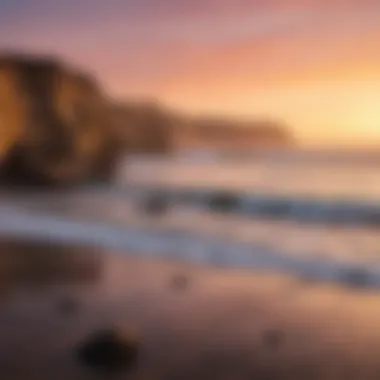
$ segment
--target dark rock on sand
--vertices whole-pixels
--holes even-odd
[[[288,218],[292,216],[292,204],[286,200],[275,200],[268,204],[264,204],[259,206],[258,211],[259,215],[265,218]]]
[[[190,282],[190,278],[184,274],[174,274],[170,279],[170,286],[172,289],[179,290],[186,290],[189,286]]]
[[[354,268],[346,270],[342,273],[341,277],[341,281],[345,284],[352,287],[367,287],[371,285],[372,281],[372,279],[370,273],[364,268]]]
[[[77,354],[79,361],[82,365],[99,371],[114,372],[124,371],[132,368],[136,363],[138,355],[139,343],[136,337],[130,333],[131,334],[123,334],[123,332],[110,329],[106,329],[95,333],[87,339],[79,346]]]
[[[217,193],[211,197],[209,202],[209,206],[213,211],[224,212],[231,212],[235,210],[239,207],[239,200],[237,196],[232,193],[224,192],[226,193]]]
[[[262,342],[265,347],[273,348],[277,348],[283,343],[285,339],[285,335],[283,331],[276,329],[273,329],[265,331],[262,337]]]
[[[109,178],[121,152],[121,148],[114,133],[110,102],[94,78],[64,64],[55,58],[43,56],[31,56],[16,54],[2,54],[0,58],[0,96],[2,100],[0,108],[2,126],[0,136],[0,179],[3,184],[37,186],[70,185],[74,183],[100,178]]]
[[[78,311],[79,307],[79,303],[75,298],[68,296],[64,296],[58,300],[58,308],[59,312],[65,315],[73,314],[74,313]]]
[[[151,216],[161,216],[167,213],[169,208],[169,202],[167,198],[164,194],[160,194],[158,193],[150,196],[146,199],[144,200],[143,205],[143,212]]]

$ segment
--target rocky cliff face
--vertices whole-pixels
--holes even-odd
[[[128,101],[130,102],[119,103],[114,106],[114,114],[115,120],[118,130],[119,140],[124,148],[125,152],[132,153],[155,154],[161,154],[169,152],[173,149],[172,143],[173,129],[175,124],[175,120],[166,110],[155,103],[148,101],[144,102]]]
[[[248,121],[244,121],[237,119],[228,119],[221,117],[192,117],[172,111],[153,103],[126,102],[118,105],[115,110],[119,126],[120,139],[128,152],[159,153],[165,153],[175,150],[200,148],[223,149],[253,149],[287,147],[294,146],[294,140],[288,129],[283,123],[270,120],[253,119]]]
[[[113,127],[109,101],[96,82],[91,78],[66,66],[54,59],[47,57],[34,57],[8,54],[0,57],[0,177],[2,183],[33,185],[65,185],[98,178],[108,177],[111,173],[117,158],[119,150]]]
[[[119,140],[128,152],[139,153],[167,153],[175,150],[204,148],[205,149],[224,149],[228,150],[274,148],[288,148],[296,145],[293,137],[285,124],[271,120],[255,119],[244,121],[238,119],[218,117],[193,117],[169,110],[155,103],[145,102],[126,102],[117,104],[114,108],[115,116],[118,126]]]
[[[153,102],[135,102],[116,103],[107,96],[99,85],[93,78],[66,65],[54,58],[47,57],[8,54],[0,56],[0,184],[59,186],[72,185],[80,182],[110,179],[121,155],[131,153],[160,154],[182,149],[203,147],[208,148],[236,149],[278,145],[289,145],[292,139],[287,130],[280,124],[254,121],[247,123],[219,118],[193,118],[164,108]]]
[[[194,118],[190,118],[182,124],[179,128],[175,129],[173,138],[178,149],[185,149],[212,148],[224,150],[246,150],[272,148],[286,148],[293,147],[295,142],[287,126],[283,123],[271,120],[261,119],[242,120],[230,118],[230,119],[218,117],[209,118],[198,117]]]

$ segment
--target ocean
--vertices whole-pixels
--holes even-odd
[[[335,281],[376,287],[380,287],[380,154],[316,151],[280,151],[233,154],[202,151],[185,153],[158,158],[134,157],[126,159],[119,168],[118,176],[114,184],[88,186],[65,193],[2,193],[0,199],[0,233],[5,237],[11,236],[23,239],[57,241],[64,243],[82,243],[116,249],[127,254],[194,263],[198,265],[286,272],[321,281]],[[143,208],[144,200],[155,194],[164,197],[169,204],[167,211],[161,215],[148,215]],[[212,207],[214,199],[219,197],[230,202],[228,208]]]
[[[379,379],[378,349],[380,345],[380,291],[379,238],[378,163],[376,157],[341,154],[332,155],[301,152],[224,155],[208,152],[196,152],[163,158],[133,157],[122,163],[116,183],[111,185],[99,184],[58,192],[0,192],[1,297],[0,330],[0,366],[4,378],[21,379],[29,378],[80,379],[108,375],[81,359],[78,349],[99,333],[111,329],[122,342],[132,335],[138,350],[137,362],[115,377],[135,379],[335,379]]]

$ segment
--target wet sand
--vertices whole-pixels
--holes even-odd
[[[376,380],[380,375],[380,293],[373,290],[322,284],[305,279],[265,272],[233,271],[186,265],[165,261],[124,257],[120,252],[102,251],[90,248],[4,243],[0,245],[1,290],[0,295],[0,367],[1,379],[96,379],[105,377],[79,365],[75,355],[78,344],[96,330],[111,326],[121,330],[133,329],[140,338],[141,347],[136,368],[125,373],[106,377],[114,379],[250,379],[301,379],[345,379]]]

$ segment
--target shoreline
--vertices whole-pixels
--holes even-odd
[[[321,284],[287,275],[264,272],[235,271],[180,264],[156,259],[127,257],[118,251],[75,248],[74,255],[58,245],[49,244],[45,253],[43,243],[36,246],[26,243],[14,246],[11,241],[8,245],[8,258],[15,261],[38,254],[41,259],[46,255],[53,264],[57,259],[56,276],[37,286],[26,283],[21,287],[16,284],[15,290],[2,298],[2,312],[0,316],[0,348],[4,354],[0,359],[0,367],[4,378],[20,379],[31,378],[78,379],[93,378],[74,361],[73,353],[78,343],[92,331],[111,325],[120,330],[132,327],[140,334],[142,347],[138,365],[127,377],[133,379],[214,379],[218,378],[259,379],[269,378],[283,380],[325,379],[342,380],[347,378],[373,380],[377,379],[380,368],[377,355],[380,344],[380,331],[377,324],[380,319],[380,293],[363,289],[356,290],[336,285]],[[72,316],[63,316],[54,308],[63,293],[74,298],[80,307]],[[92,263],[95,256],[100,258],[100,265],[90,278],[84,276],[81,283],[79,268],[83,269]],[[45,260],[31,260],[31,272],[37,274],[42,266],[49,267]],[[71,270],[79,274],[75,281]],[[177,278],[186,278],[182,286]]]
[[[278,251],[269,249],[265,246],[248,244],[227,239],[218,239],[193,235],[182,231],[162,230],[150,227],[113,225],[95,220],[78,219],[46,214],[35,214],[14,206],[2,206],[0,216],[0,237],[9,237],[23,239],[31,242],[49,242],[63,245],[78,244],[133,253],[139,257],[169,259],[186,263],[196,263],[210,267],[235,269],[268,270],[292,274],[322,282],[342,282],[354,286],[380,289],[380,269],[370,263],[360,263],[341,262],[331,259],[305,258],[298,256],[285,255]]]

